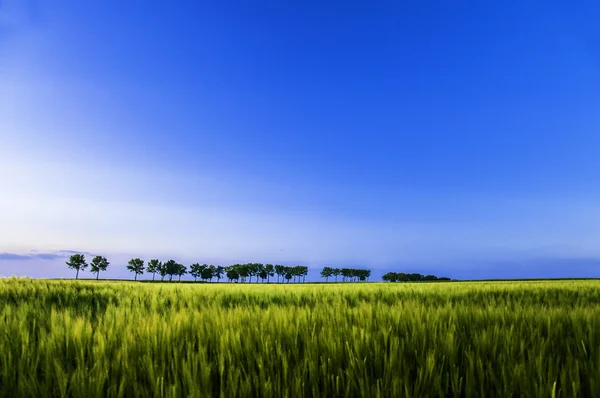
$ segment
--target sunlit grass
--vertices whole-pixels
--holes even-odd
[[[0,279],[0,396],[70,396],[77,397],[120,396],[127,397],[174,396],[349,396],[412,397],[445,396],[593,396],[600,391],[600,281],[568,281],[419,284],[310,285],[148,284],[120,282],[58,281]]]

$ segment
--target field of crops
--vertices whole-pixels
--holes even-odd
[[[226,284],[181,284],[1,279],[0,284],[0,395],[4,397],[70,396],[74,397],[229,396],[279,397],[320,396],[428,397],[447,396],[598,396],[600,392],[600,281],[566,281],[466,283],[254,285]]]

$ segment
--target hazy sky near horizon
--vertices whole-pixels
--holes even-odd
[[[0,275],[72,276],[63,263],[70,250],[105,255],[114,263],[107,276],[126,277],[123,265],[131,255],[225,264],[241,261],[277,262],[286,264],[367,266],[379,273],[390,270],[443,274],[457,278],[600,276],[600,45],[599,6],[593,2],[461,2],[255,2],[0,0]]]

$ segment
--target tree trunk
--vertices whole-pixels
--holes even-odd
[[[99,272],[97,272],[97,276],[96,280],[100,279],[99,278]]]
[[[153,282],[155,279],[155,271],[153,274]]]
[[[78,267],[76,274],[76,279],[78,279],[79,269]]]
[[[134,280],[135,282],[137,279],[137,273],[135,273]]]

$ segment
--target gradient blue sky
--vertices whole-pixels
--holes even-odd
[[[286,1],[268,2],[0,0],[0,275],[72,276],[63,264],[70,250],[106,255],[113,263],[106,277],[127,277],[124,265],[130,256],[223,264],[247,261],[307,264],[315,271],[324,265],[367,266],[378,276],[388,270],[432,273],[458,278],[600,276],[600,6],[591,2],[570,3],[547,1],[398,2]]]

